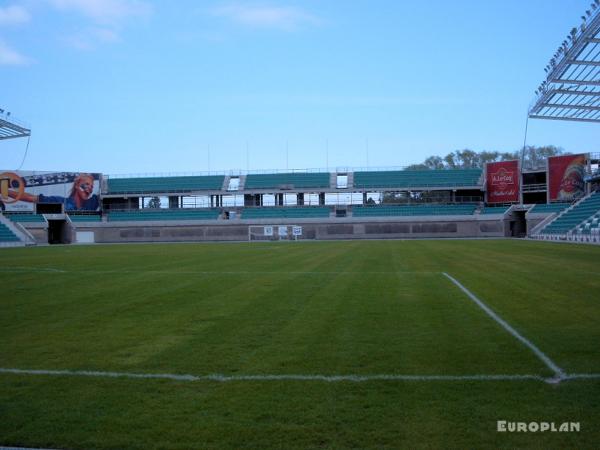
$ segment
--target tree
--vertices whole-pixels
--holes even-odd
[[[404,168],[404,170],[427,170],[431,169],[425,164],[412,164],[414,165],[410,165]]]
[[[481,167],[480,157],[478,153],[472,150],[468,149],[463,150],[455,152],[455,158],[458,162],[458,166],[461,168],[476,168]]]
[[[484,151],[478,152],[468,149],[458,150],[448,153],[445,157],[435,156],[429,156],[422,164],[414,164],[405,168],[405,170],[429,170],[452,169],[461,169],[482,168],[488,163],[500,161],[520,160],[523,153],[523,167],[528,168],[543,168],[547,157],[565,154],[564,149],[550,145],[540,147],[532,146],[527,146],[523,152],[519,151],[510,152]]]
[[[157,209],[161,207],[161,201],[159,197],[155,196],[150,199],[147,206],[148,208]]]
[[[437,170],[444,169],[444,162],[442,158],[438,156],[429,156],[424,162],[424,167],[425,165],[428,169]]]
[[[523,163],[523,167],[530,168],[543,168],[548,157],[561,155],[565,153],[563,149],[559,147],[549,145],[547,146],[536,147],[534,146],[529,146],[525,147],[524,152]]]

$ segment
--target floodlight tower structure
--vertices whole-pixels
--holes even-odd
[[[595,0],[582,17],[582,24],[578,27],[573,28],[570,33],[560,46],[545,69],[547,77],[535,92],[536,96],[535,102],[529,111],[529,118],[538,119],[570,121],[600,123],[600,0]]]
[[[10,112],[5,112],[5,110],[0,108],[0,140],[14,139],[15,138],[30,137],[31,133],[31,129],[20,121],[12,117]]]

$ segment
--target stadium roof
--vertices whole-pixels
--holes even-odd
[[[0,116],[0,140],[2,140],[14,138],[27,137],[31,135],[31,130],[24,125],[13,119],[7,114],[7,115]]]
[[[534,105],[529,112],[529,118],[600,123],[600,0],[595,0],[582,18],[583,22],[579,28],[573,28],[567,38],[561,45],[545,69],[547,77],[536,91],[537,98]]]

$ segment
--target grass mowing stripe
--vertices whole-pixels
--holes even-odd
[[[391,374],[356,375],[348,374],[344,375],[294,374],[277,374],[233,375],[216,374],[202,375],[176,374],[153,374],[101,371],[42,370],[0,368],[0,373],[9,374],[32,375],[67,376],[94,377],[119,378],[154,379],[159,379],[179,381],[208,381],[223,382],[246,381],[308,381],[341,382],[392,381],[499,381],[530,380],[545,381],[544,376],[525,374],[520,375],[502,374],[487,375],[483,374],[467,375],[413,375]],[[593,373],[586,376],[594,377]]]
[[[559,381],[566,378],[567,376],[564,371],[534,344],[523,336],[471,292],[457,280],[447,273],[443,271],[443,275],[447,278],[460,289],[486,313],[507,331],[526,346],[532,350],[536,356],[550,368],[555,374],[557,381]]]

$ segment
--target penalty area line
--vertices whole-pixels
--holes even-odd
[[[527,347],[550,369],[554,372],[554,382],[559,382],[570,377],[553,361],[533,343],[523,336],[489,307],[456,279],[447,273],[443,272],[441,273],[447,278],[464,293],[488,315],[514,337]]]

